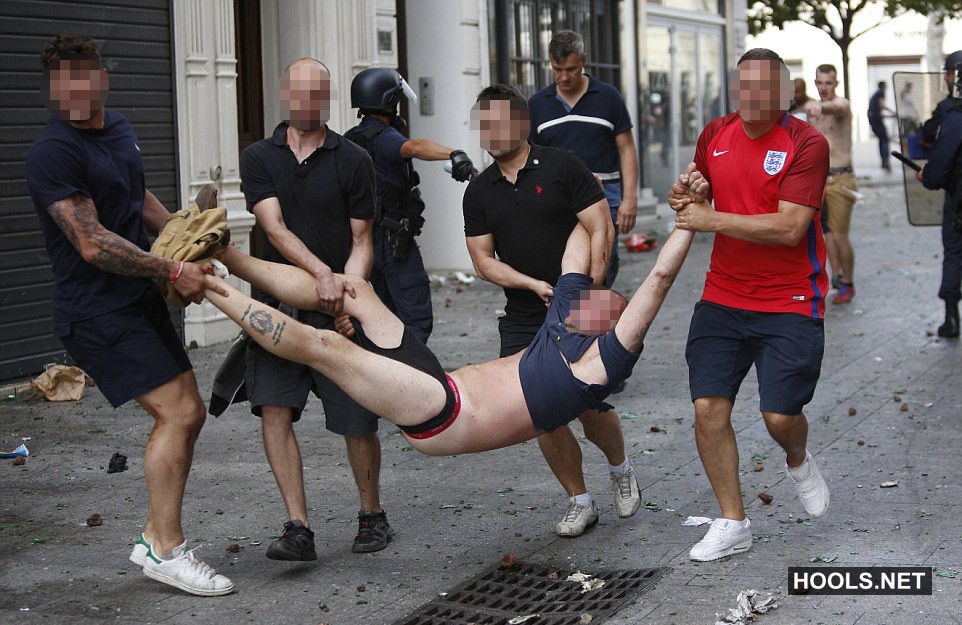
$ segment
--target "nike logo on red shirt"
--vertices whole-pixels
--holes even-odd
[[[715,150],[713,152],[713,156],[719,156],[728,153],[730,150],[719,151]]]

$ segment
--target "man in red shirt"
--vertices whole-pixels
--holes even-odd
[[[827,511],[830,493],[807,447],[808,424],[802,409],[812,399],[820,371],[824,342],[823,314],[829,283],[825,268],[825,246],[819,218],[829,166],[829,145],[818,131],[787,113],[792,89],[784,63],[777,54],[764,48],[746,51],[729,78],[729,93],[737,112],[713,121],[701,132],[694,161],[671,189],[668,202],[676,212],[676,228],[716,234],[703,296],[693,314],[686,353],[695,418],[696,445],[722,512],[703,539],[691,549],[691,560],[710,561],[751,549],[752,536],[741,495],[738,471],[738,451],[730,417],[740,384],[754,363],[758,380],[761,412],[770,435],[786,452],[786,467],[806,511],[814,518]],[[700,200],[713,199],[714,210]]]

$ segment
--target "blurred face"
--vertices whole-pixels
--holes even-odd
[[[776,61],[767,59],[743,61],[729,76],[729,96],[734,106],[739,112],[743,122],[760,122],[775,121],[781,112],[788,109],[794,89],[786,69]]]
[[[527,110],[519,103],[507,100],[484,100],[477,103],[471,111],[471,128],[479,130],[481,147],[490,153],[496,159],[515,151],[524,144],[530,133],[530,118]]]
[[[49,71],[49,88],[51,108],[63,119],[78,124],[89,121],[103,111],[108,89],[107,69],[101,69],[96,61],[86,60],[62,60]]]
[[[575,93],[579,90],[582,84],[583,71],[586,61],[586,57],[573,52],[563,60],[559,61],[551,58],[550,63],[554,80],[557,86],[558,91],[564,95]]]
[[[627,306],[626,302],[622,296],[608,289],[590,289],[582,291],[577,301],[573,302],[569,315],[565,320],[565,326],[568,331],[589,335],[600,335],[608,332],[613,329]]]
[[[304,131],[316,130],[324,126],[330,119],[332,101],[336,101],[337,95],[335,87],[328,71],[314,60],[304,60],[292,65],[281,81],[280,96],[283,117],[288,120],[291,127]]]
[[[956,73],[955,69],[945,69],[943,78],[948,88],[950,95],[954,94],[954,88],[956,80]]]
[[[825,100],[829,100],[834,98],[836,94],[836,89],[838,85],[837,76],[835,72],[816,72],[815,84],[819,94],[820,99]]]
[[[806,87],[803,79],[796,79],[794,82],[794,96],[796,102],[803,98],[804,99]]]

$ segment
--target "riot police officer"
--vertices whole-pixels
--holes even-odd
[[[419,178],[412,165],[412,159],[431,161],[450,161],[451,176],[460,183],[469,180],[476,171],[471,160],[463,151],[450,148],[428,139],[409,139],[400,133],[407,123],[398,113],[398,104],[402,93],[413,102],[417,101],[416,96],[398,72],[389,68],[369,68],[356,75],[351,84],[351,106],[359,109],[358,115],[363,121],[343,135],[368,151],[374,163],[377,185],[377,206],[373,230],[374,258],[371,281],[379,297],[421,341],[426,342],[432,331],[433,319],[429,279],[415,239],[424,223],[423,213],[425,206],[418,188]]]
[[[958,77],[955,68],[962,60],[962,50],[958,50],[946,56],[943,68],[944,72],[943,77],[948,88],[949,94],[946,98],[939,102],[928,120],[922,124],[920,142],[923,147],[930,148],[934,145],[937,133],[946,109],[954,105],[953,91],[955,83]]]
[[[951,53],[946,59],[945,78],[950,87],[949,96],[939,104],[931,120],[924,125],[930,129],[934,120],[937,130],[926,165],[915,175],[927,189],[945,189],[945,198],[943,208],[942,239],[944,249],[942,275],[939,298],[944,300],[946,309],[945,321],[938,329],[939,337],[956,338],[960,335],[959,301],[962,297],[962,50]]]

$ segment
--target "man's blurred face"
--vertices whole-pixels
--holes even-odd
[[[795,101],[797,102],[805,96],[806,90],[806,86],[803,80],[799,79],[794,80],[794,93]]]
[[[816,72],[815,84],[819,94],[820,99],[825,100],[829,100],[834,98],[836,94],[836,89],[838,85],[837,76],[835,72]]]
[[[50,107],[64,120],[76,123],[86,122],[103,110],[108,90],[108,78],[106,69],[101,69],[95,60],[61,60],[56,66],[51,68],[49,74]]]
[[[557,86],[558,91],[564,95],[575,93],[580,89],[586,58],[574,52],[562,60],[551,59],[550,63],[554,80]]]
[[[948,88],[950,96],[955,95],[956,69],[945,69],[943,78]]]
[[[490,153],[492,157],[498,158],[517,150],[527,139],[530,133],[530,118],[527,110],[519,103],[507,100],[482,100],[473,107],[471,114],[471,127],[480,131],[480,141],[481,147]]]
[[[788,110],[794,89],[786,69],[778,61],[767,59],[743,61],[729,76],[729,97],[744,122],[774,121],[781,112]]]
[[[589,335],[597,335],[604,334],[613,329],[627,306],[625,299],[617,293],[607,289],[589,289],[581,292],[578,300],[574,301],[568,316],[565,320],[565,326],[569,331]]]
[[[307,131],[319,129],[329,121],[331,114],[331,103],[336,100],[337,93],[330,75],[325,68],[313,61],[304,61],[293,64],[281,81],[280,96],[283,117],[289,121],[290,126],[298,130]]]

